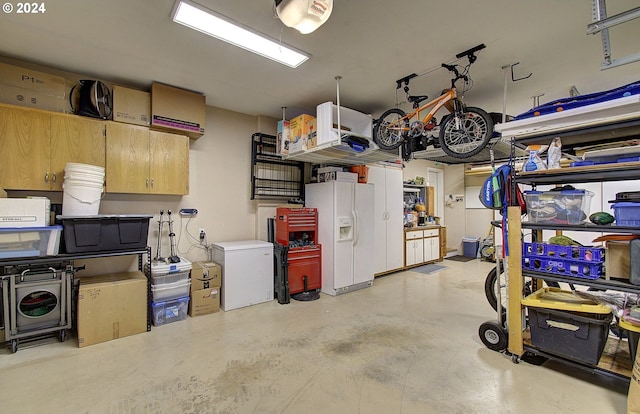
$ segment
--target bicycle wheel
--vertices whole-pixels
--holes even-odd
[[[441,147],[447,155],[456,158],[467,158],[477,154],[484,148],[492,136],[493,132],[493,122],[490,116],[482,109],[473,107],[467,107],[460,118],[460,126],[456,125],[456,117],[452,115],[447,116],[442,122],[439,138]]]
[[[498,279],[497,267],[493,267],[485,279],[485,295],[492,308],[497,311],[497,297],[498,289],[500,289],[501,302],[503,311],[507,308],[508,304],[507,294],[507,276],[503,270],[502,263],[500,265],[500,274]],[[532,293],[531,290],[531,281],[524,282],[523,291],[523,296],[527,296]],[[549,281],[544,282],[547,286],[559,288],[560,286],[557,282]]]
[[[394,150],[400,147],[404,139],[405,132],[408,130],[408,121],[401,119],[406,115],[403,110],[392,108],[383,113],[376,123],[373,132],[373,138],[375,143],[383,150]]]
[[[500,293],[501,295],[502,309],[506,309],[507,303],[506,274],[502,270],[502,264],[500,264],[500,273],[499,282],[498,279],[497,266],[492,268],[485,280],[485,294],[488,301],[494,310],[497,310],[497,289],[501,289]]]

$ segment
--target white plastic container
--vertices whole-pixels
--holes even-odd
[[[161,276],[170,273],[189,271],[192,269],[192,263],[186,259],[180,257],[180,262],[176,263],[152,262],[151,265],[151,272],[152,276]]]
[[[99,211],[99,207],[103,192],[105,171],[104,167],[86,164],[74,163],[67,163],[65,167],[65,178],[63,184],[63,201],[62,214],[68,216],[86,216],[97,215]]]
[[[67,216],[89,216],[98,214],[103,191],[103,185],[86,181],[69,180],[65,179],[63,186],[63,196],[62,215]]]
[[[159,302],[166,301],[177,298],[182,297],[189,296],[191,280],[185,279],[180,281],[172,283],[168,283],[157,285],[152,285],[151,287],[153,299],[154,302]]]

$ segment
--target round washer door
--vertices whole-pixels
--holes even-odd
[[[18,288],[16,293],[16,299],[17,327],[21,330],[27,329],[40,328],[57,325],[61,319],[60,284],[48,284],[44,285]]]

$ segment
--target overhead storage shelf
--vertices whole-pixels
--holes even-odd
[[[318,164],[329,163],[339,165],[356,165],[386,161],[392,161],[399,158],[399,152],[394,153],[381,150],[372,140],[372,116],[352,109],[336,105],[331,102],[326,102],[317,106],[316,112],[317,124],[316,147],[305,151],[288,155],[283,159]],[[367,141],[368,148],[360,151],[351,147],[346,141],[352,136]]]
[[[640,95],[637,94],[616,99],[554,113],[504,123],[495,126],[495,130],[501,133],[503,137],[515,137],[515,144],[540,143],[546,143],[554,137],[558,136],[562,137],[563,146],[578,143],[583,144],[591,142],[628,137],[640,134]]]
[[[494,160],[508,160],[511,152],[511,146],[509,141],[498,137],[491,140],[481,152],[473,156],[465,158],[455,158],[448,155],[440,148],[431,149],[413,152],[413,157],[417,159],[422,159],[449,164],[453,164],[472,163],[477,164],[490,162],[491,159],[490,152],[491,147],[493,147],[494,153]],[[514,157],[523,157],[527,154],[520,148],[514,148]]]

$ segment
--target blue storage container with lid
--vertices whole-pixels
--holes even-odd
[[[619,226],[640,226],[640,203],[634,202],[619,202],[612,204],[611,208],[614,210],[615,223]]]

